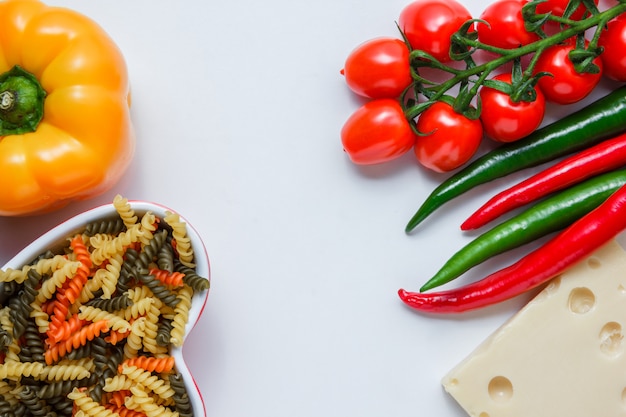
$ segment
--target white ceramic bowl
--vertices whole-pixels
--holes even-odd
[[[31,262],[39,255],[49,249],[53,250],[67,243],[67,237],[72,235],[84,229],[85,225],[98,220],[118,216],[113,204],[107,204],[81,213],[65,221],[38,238],[23,249],[4,265],[1,269],[13,268],[18,269]],[[172,354],[175,358],[176,367],[183,377],[192,404],[195,417],[206,417],[206,412],[202,396],[189,369],[184,361],[182,347],[173,347]],[[182,214],[178,213],[182,221],[186,222],[188,235],[195,255],[196,271],[200,276],[210,279],[210,265],[205,246],[200,236],[190,223],[186,220]],[[192,330],[202,313],[207,300],[209,290],[194,295],[189,313],[189,319],[185,331],[185,337]],[[177,212],[162,205],[143,201],[128,201],[137,215],[141,216],[149,211],[161,218],[165,216],[167,211]]]

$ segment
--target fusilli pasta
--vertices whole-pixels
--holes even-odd
[[[198,275],[195,269],[194,254],[185,224],[176,213],[168,212],[162,220],[149,211],[139,216],[125,197],[116,196],[113,202],[117,217],[96,220],[68,238],[65,246],[46,251],[29,264],[0,271],[0,384],[0,415],[30,415],[108,417],[193,416],[193,410],[170,349],[182,344],[194,293],[209,290],[209,280]]]

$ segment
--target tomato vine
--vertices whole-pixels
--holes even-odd
[[[595,73],[599,71],[594,61],[604,50],[598,43],[602,29],[614,18],[626,12],[626,0],[618,0],[617,4],[601,12],[592,0],[574,0],[570,2],[566,11],[560,16],[547,13],[537,13],[536,8],[543,0],[534,0],[523,6],[522,12],[527,30],[534,32],[539,36],[538,40],[514,49],[499,48],[479,41],[475,25],[489,24],[481,19],[471,19],[465,22],[451,38],[450,55],[453,61],[462,62],[466,65],[459,69],[452,65],[445,64],[426,52],[416,49],[411,50],[409,58],[414,81],[405,91],[402,96],[407,119],[413,120],[436,102],[442,100],[451,102],[455,111],[473,119],[480,117],[480,102],[476,107],[470,104],[478,94],[480,87],[484,85],[505,92],[510,95],[513,101],[533,101],[535,97],[533,88],[541,77],[550,75],[543,72],[535,73],[534,70],[538,60],[544,51],[551,46],[563,43],[572,38],[577,39],[576,46],[568,55],[578,73]],[[494,71],[509,63],[513,63],[513,83],[512,87],[488,78]],[[421,68],[431,68],[447,73],[450,77],[443,81],[434,81],[421,74]],[[475,53],[480,50],[495,54],[495,58],[479,64],[474,58]],[[568,16],[582,5],[587,9],[588,16],[580,20],[571,20]],[[548,36],[542,28],[550,21],[561,25],[561,30],[554,34]],[[585,33],[592,28],[597,28],[589,41],[584,41]],[[530,62],[522,69],[521,58],[530,56]],[[454,87],[459,87],[455,97],[451,99],[450,92]],[[424,101],[409,98],[412,95],[426,97]]]

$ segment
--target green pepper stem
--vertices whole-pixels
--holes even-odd
[[[43,117],[44,101],[46,94],[41,85],[35,76],[18,66],[14,66],[12,69],[0,75],[0,137],[10,135],[22,134],[35,131]]]
[[[428,102],[405,108],[406,119],[412,120],[433,103],[439,100],[451,89],[462,82],[468,82],[473,76],[478,76],[475,87],[469,91],[476,93],[482,82],[486,79],[489,74],[498,68],[512,61],[534,53],[531,62],[531,67],[535,64],[540,54],[548,47],[562,42],[585,31],[594,27],[603,28],[608,21],[626,12],[626,1],[620,1],[618,4],[602,12],[593,15],[579,21],[572,21],[568,20],[569,26],[554,34],[515,49],[505,49],[494,47],[472,39],[464,38],[465,45],[474,50],[479,49],[500,55],[494,59],[479,65],[468,66],[465,70],[451,70],[446,72],[454,75],[440,84],[428,87]],[[443,64],[432,65],[421,59],[423,52],[419,51],[412,51],[410,61],[415,67],[431,66],[442,69]],[[598,29],[592,41],[595,45],[601,29]],[[524,75],[529,77],[531,73],[527,70]],[[415,74],[419,70],[414,69]],[[468,102],[467,97],[463,101]]]
[[[3,91],[0,95],[0,111],[9,111],[13,109],[15,105],[16,100],[15,99],[15,95],[13,92],[9,91]]]

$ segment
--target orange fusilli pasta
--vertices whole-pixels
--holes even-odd
[[[185,225],[176,214],[168,212],[168,222],[149,212],[139,216],[126,199],[116,196],[113,204],[119,219],[108,219],[67,236],[65,243],[40,256],[30,264],[0,271],[0,282],[11,283],[21,298],[19,302],[0,304],[0,338],[4,346],[0,351],[0,402],[18,407],[28,394],[43,404],[49,399],[54,405],[71,399],[74,407],[73,416],[104,417],[145,417],[166,416],[193,417],[186,391],[172,376],[179,376],[171,349],[181,344],[194,291],[185,281],[186,274],[193,270],[193,250]],[[165,256],[161,251],[158,260],[155,253],[162,245],[168,245]],[[33,383],[46,391],[35,392]],[[196,291],[208,289],[208,279],[205,286]],[[167,257],[168,262],[162,262],[161,257]],[[187,270],[177,270],[183,264]],[[166,265],[167,271],[158,265]]]

